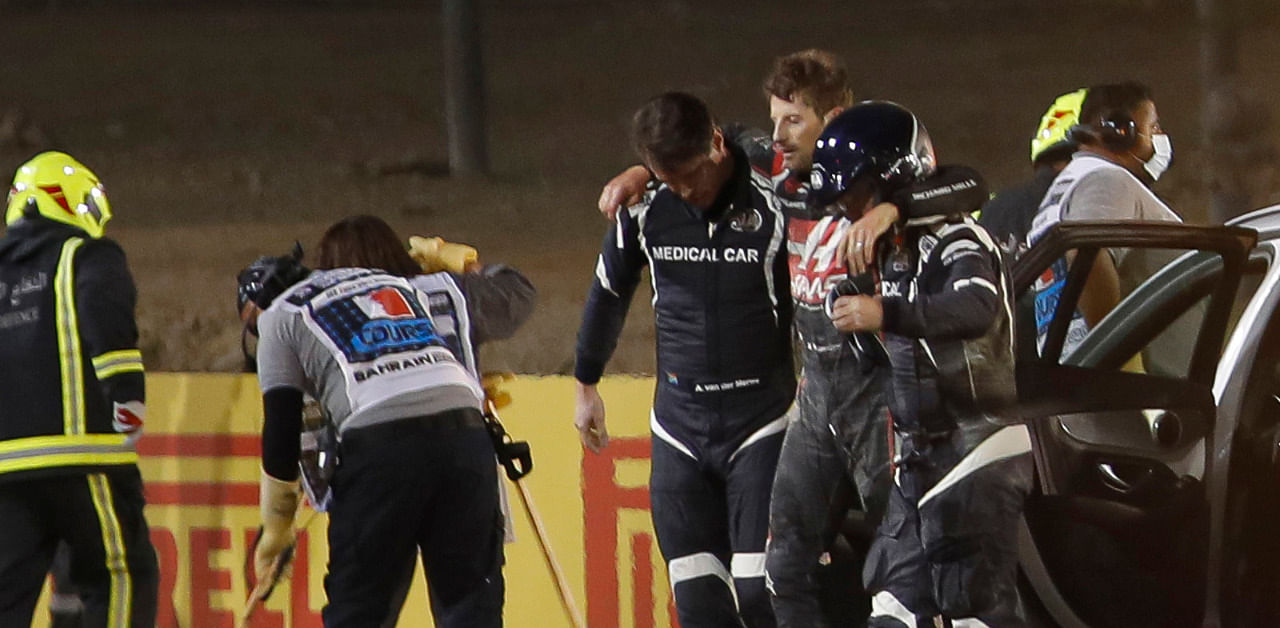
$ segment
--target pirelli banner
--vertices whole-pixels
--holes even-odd
[[[601,455],[584,454],[573,425],[573,386],[571,377],[522,377],[505,385],[514,402],[501,412],[510,433],[533,447],[534,471],[525,480],[562,568],[589,626],[597,628],[675,626],[674,613],[665,569],[652,532],[647,487],[649,464],[648,415],[653,387],[652,379],[608,378],[600,386],[607,405],[611,444]],[[258,488],[261,403],[254,376],[221,374],[152,374],[148,376],[148,429],[138,444],[148,503],[147,514],[161,569],[158,628],[233,628],[247,595],[242,569],[258,523]],[[553,579],[513,486],[508,488],[517,541],[506,546],[506,626],[571,627],[559,603]],[[256,628],[319,628],[325,597],[322,583],[327,561],[326,517],[315,516],[300,536],[292,578],[282,584],[249,624]],[[431,626],[421,566],[398,626]],[[38,606],[36,626],[47,626],[46,598]],[[312,513],[305,505],[299,512],[300,523]]]

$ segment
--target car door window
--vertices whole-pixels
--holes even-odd
[[[1126,502],[1135,497],[1103,486],[1109,478],[1103,468],[1124,479],[1123,458],[1137,457],[1139,467],[1162,466],[1180,477],[1203,468],[1194,449],[1214,423],[1214,402],[1210,388],[1246,257],[1257,237],[1250,230],[1179,225],[1087,224],[1063,225],[1025,255],[1014,269],[1015,290],[1020,290],[1020,326],[1027,321],[1027,303],[1034,314],[1035,350],[1029,352],[1019,347],[1018,384],[1021,413],[1037,435],[1040,478],[1047,492],[1072,492],[1091,487]],[[1113,267],[1107,313],[1083,317],[1094,265],[1116,263]]]
[[[1113,312],[1084,334],[1073,352],[1060,357],[1060,363],[1104,369],[1118,369],[1182,379],[1188,378],[1195,347],[1207,313],[1210,298],[1223,279],[1223,261],[1221,255],[1213,252],[1166,249],[1148,249],[1128,255],[1130,260],[1142,255],[1142,270],[1126,278],[1122,272],[1122,299]],[[1229,336],[1244,307],[1253,296],[1268,265],[1269,259],[1261,255],[1254,255],[1245,266],[1222,337]]]
[[[1063,366],[1085,369],[1080,394],[1103,394],[1093,388],[1128,380],[1130,386],[1151,388],[1189,386],[1202,334],[1217,335],[1216,346],[1199,354],[1217,359],[1225,333],[1222,320],[1210,320],[1211,303],[1223,285],[1224,261],[1222,253],[1186,248],[1156,248],[1130,249],[1118,257],[1106,249],[1074,249],[1065,256],[1074,261],[1095,253],[1120,258],[1120,301],[1096,325],[1088,326],[1073,320],[1056,362]],[[1132,403],[1125,410],[1064,413],[1057,417],[1053,431],[1080,446],[1163,461],[1177,474],[1200,474],[1201,462],[1190,457],[1190,448],[1207,433],[1212,423],[1211,409],[1177,406],[1169,401],[1136,407]],[[1238,312],[1254,291],[1267,263],[1261,262],[1245,266],[1246,288],[1235,292],[1231,309]],[[1114,488],[1116,477],[1127,477],[1121,464],[1109,464],[1096,478]],[[1154,378],[1118,380],[1106,374],[1118,372]],[[1079,317],[1079,313],[1055,306],[1054,315]]]
[[[1168,327],[1159,333],[1144,350],[1143,357],[1147,372],[1170,377],[1186,378],[1196,338],[1187,332],[1197,329],[1206,311],[1210,294],[1205,290],[1203,295]],[[1252,258],[1246,266],[1231,307],[1231,312],[1226,325],[1224,338],[1229,338],[1233,332],[1243,310],[1256,293],[1270,262],[1269,258],[1260,255]],[[1215,277],[1215,281],[1222,279],[1219,272]]]

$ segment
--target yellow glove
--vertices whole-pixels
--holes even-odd
[[[478,258],[478,253],[476,249],[467,245],[449,242],[437,237],[430,237],[412,236],[409,240],[409,254],[422,268],[424,272],[429,273],[446,271],[457,273],[465,272],[470,264],[477,262]]]
[[[482,385],[486,398],[492,403],[494,408],[499,409],[506,407],[511,403],[511,397],[509,393],[501,389],[502,384],[515,379],[515,374],[508,372],[490,372],[482,375]]]
[[[286,482],[269,476],[264,470],[261,474],[260,489],[260,509],[262,520],[262,532],[255,551],[255,570],[259,583],[265,578],[277,578],[282,574],[272,574],[271,569],[275,560],[296,541],[293,523],[300,498],[299,481]]]

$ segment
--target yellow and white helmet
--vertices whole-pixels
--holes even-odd
[[[1057,149],[1074,149],[1075,145],[1068,136],[1070,129],[1078,123],[1087,89],[1079,89],[1059,96],[1044,114],[1036,133],[1031,140],[1031,160],[1034,165],[1038,158],[1047,151]]]
[[[9,192],[5,219],[6,225],[12,225],[27,216],[35,214],[82,229],[94,238],[102,238],[104,226],[112,216],[108,200],[100,180],[92,171],[65,153],[51,151],[39,154],[18,168]]]

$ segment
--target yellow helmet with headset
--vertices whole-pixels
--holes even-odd
[[[1075,144],[1068,136],[1069,130],[1078,123],[1087,89],[1079,89],[1059,96],[1042,117],[1039,127],[1031,141],[1031,160],[1034,165],[1038,159],[1048,151],[1065,149],[1074,150]]]
[[[112,217],[108,200],[100,180],[92,171],[65,153],[51,151],[39,154],[18,168],[9,192],[5,219],[6,225],[12,225],[26,217],[35,215],[83,229],[92,238],[102,238],[105,223]]]

